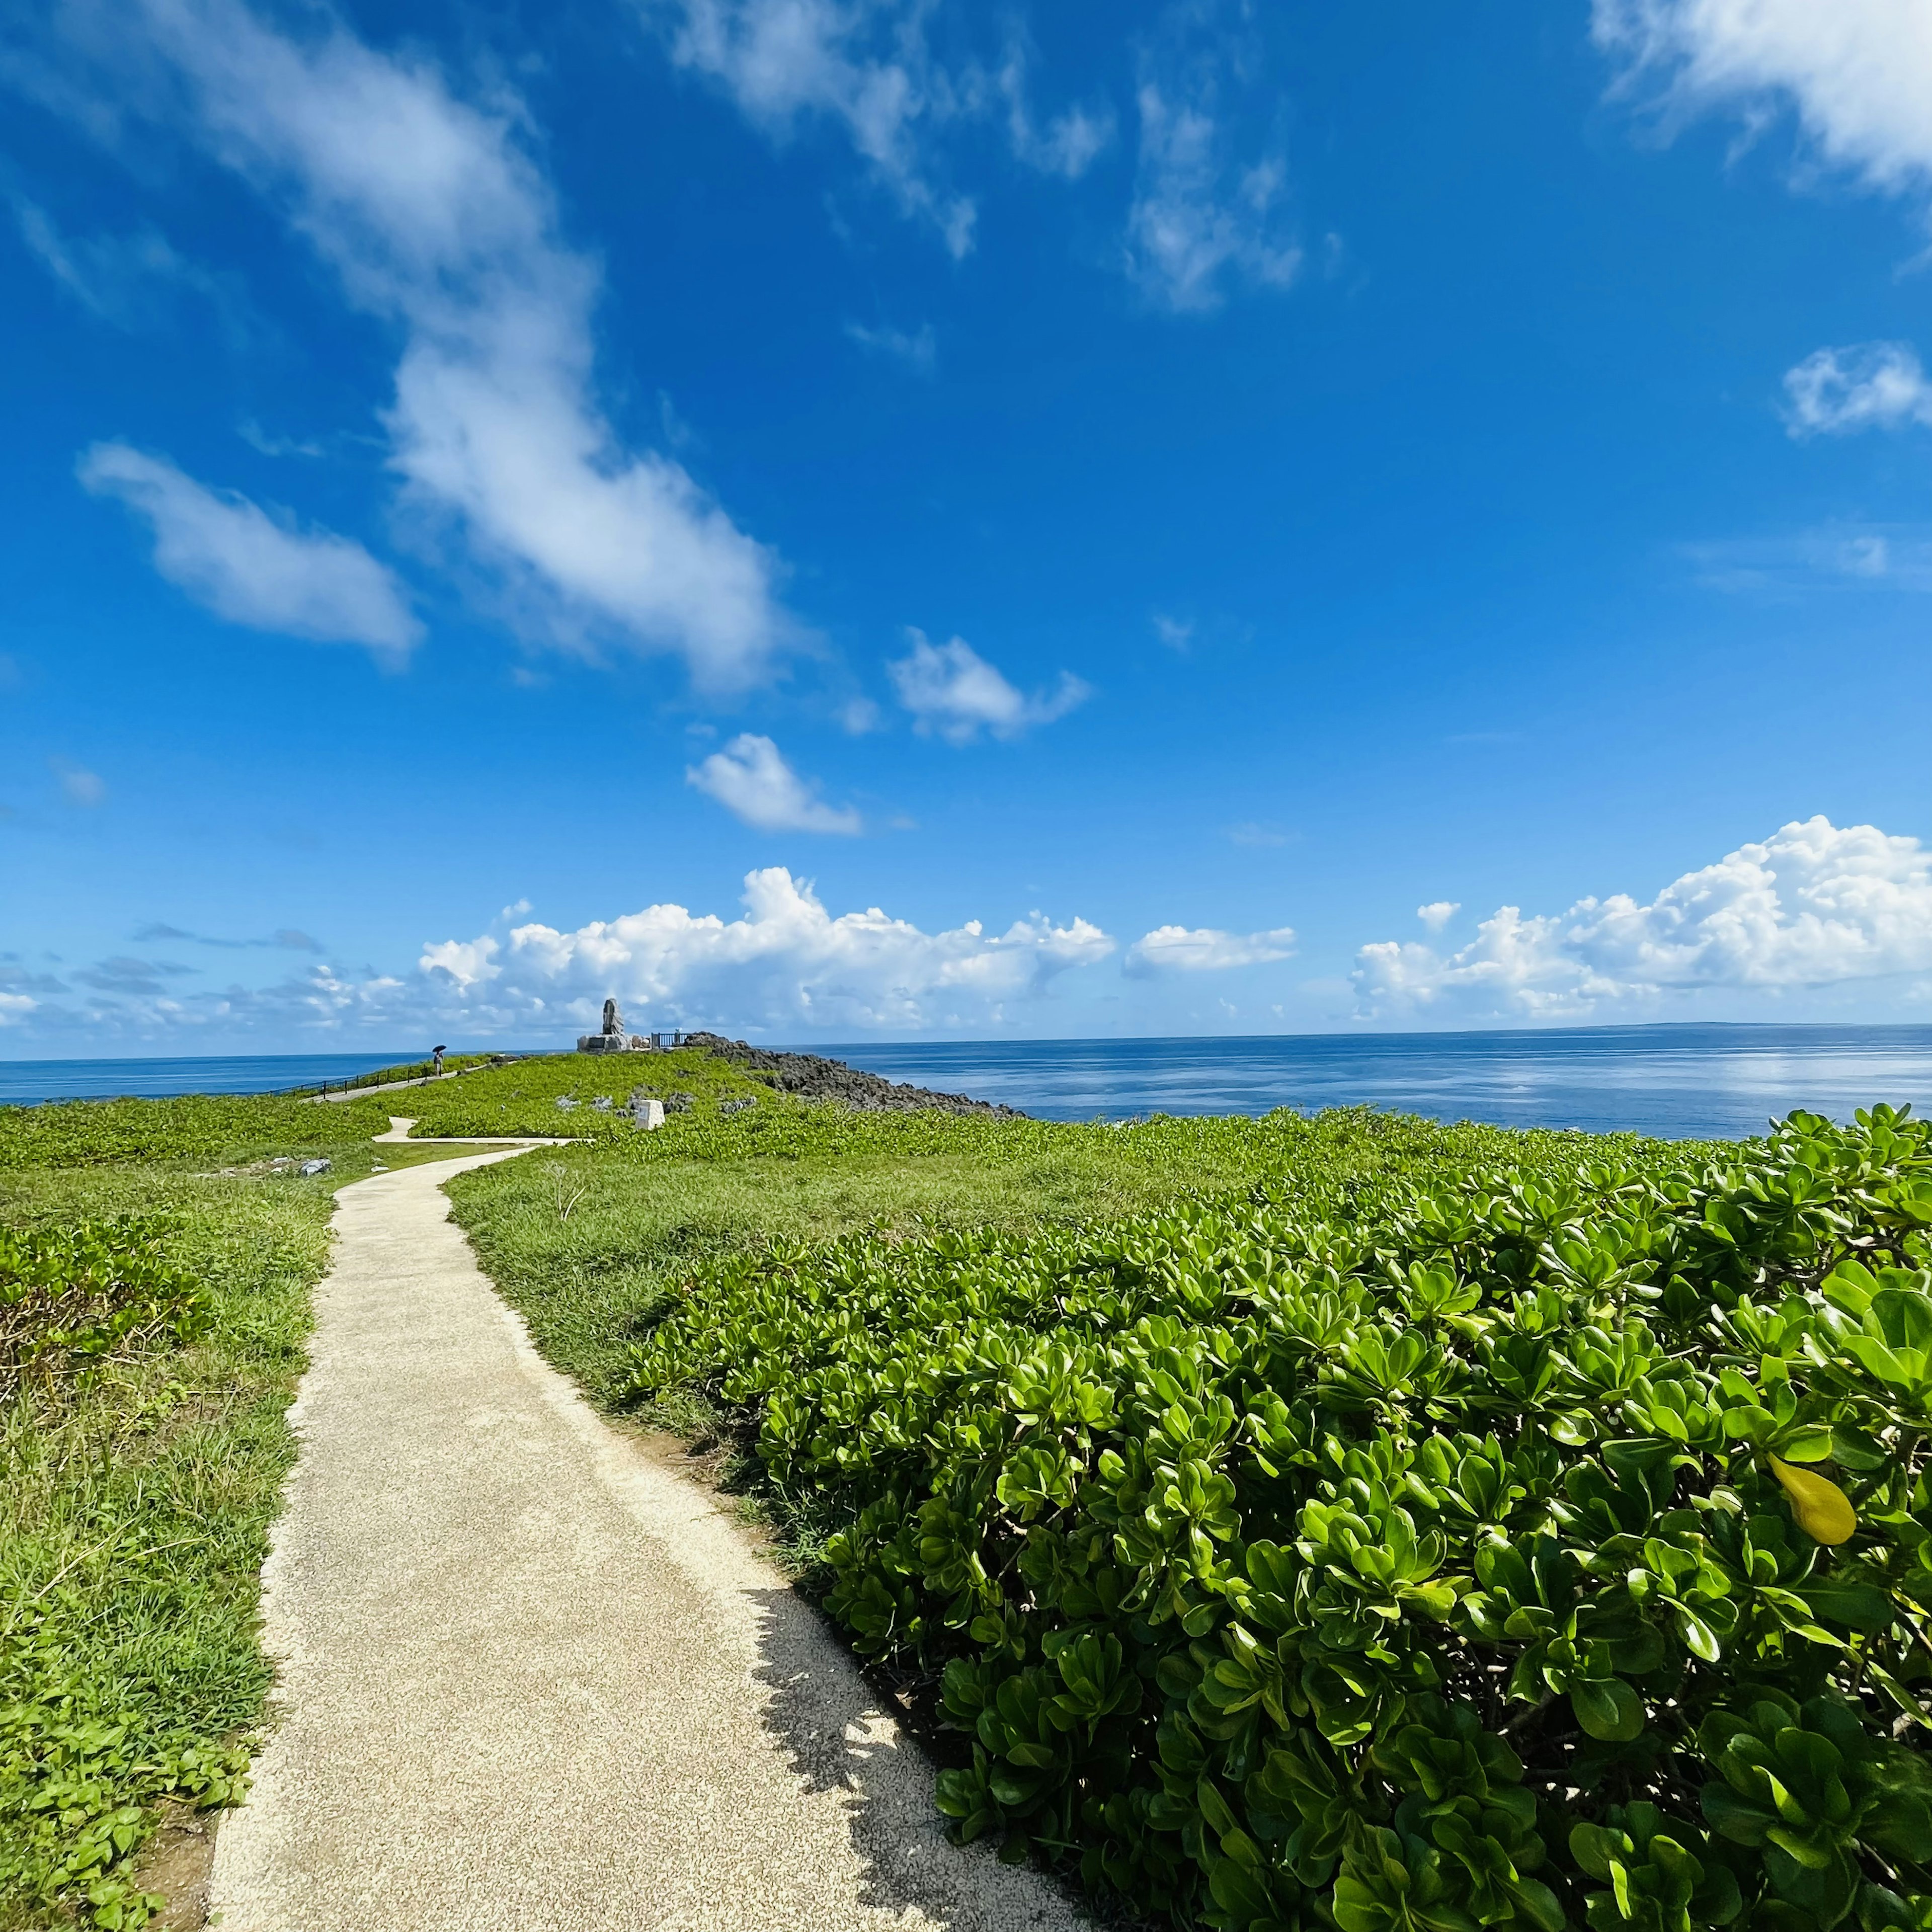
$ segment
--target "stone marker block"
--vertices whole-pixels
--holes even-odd
[[[630,1111],[635,1125],[640,1130],[651,1130],[663,1126],[665,1118],[664,1102],[657,1099],[640,1099],[633,1102]]]

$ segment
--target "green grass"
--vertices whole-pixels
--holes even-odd
[[[638,1136],[629,1120],[596,1112],[594,1103],[600,1096],[620,1106],[637,1088],[657,1099],[683,1092],[694,1096],[695,1117],[710,1118],[719,1101],[752,1097],[762,1107],[778,1111],[790,1105],[750,1073],[697,1048],[654,1054],[632,1053],[604,1056],[571,1053],[528,1059],[417,1089],[377,1097],[395,1112],[416,1117],[415,1135],[569,1135],[622,1140]],[[692,1124],[688,1116],[673,1118],[680,1133]],[[559,1099],[574,1100],[575,1108],[559,1108]]]
[[[192,1343],[107,1365],[91,1384],[57,1396],[17,1399],[0,1412],[0,1927],[141,1924],[147,1910],[131,1874],[162,1798],[218,1804],[235,1793],[272,1675],[256,1640],[259,1573],[293,1448],[284,1414],[302,1368],[310,1288],[325,1264],[333,1175],[312,1180],[199,1176],[146,1167],[0,1173],[0,1220],[17,1226],[131,1216],[165,1217],[168,1252],[202,1279],[213,1318]]]

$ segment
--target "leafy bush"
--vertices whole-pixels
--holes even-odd
[[[152,1222],[114,1222],[88,1219],[39,1228],[0,1228],[0,1400],[13,1394],[23,1382],[56,1383],[156,1342],[188,1340],[206,1320],[206,1304],[197,1278],[164,1253],[161,1225]]]
[[[1932,1132],[1882,1107],[1846,1129],[1802,1113],[1717,1163],[1668,1172],[1654,1151],[1421,1187],[1399,1180],[1188,1207],[1102,1233],[851,1240],[724,1262],[698,1277],[634,1357],[637,1395],[694,1386],[741,1411],[778,1491],[844,1516],[826,1547],[830,1606],[864,1652],[901,1670],[962,1740],[940,1798],[961,1837],[1000,1834],[1008,1856],[1076,1859],[1090,1886],[1222,1932],[1466,1932],[1478,1925],[1662,1932],[1932,1925],[1932,1777],[1917,1747],[1932,1670],[1932,1498],[1925,1472],[1932,1396]]]

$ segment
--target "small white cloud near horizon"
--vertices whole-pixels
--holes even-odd
[[[1790,106],[1818,158],[1884,192],[1923,192],[1932,181],[1932,121],[1924,105],[1932,92],[1932,18],[1916,0],[1593,0],[1592,32],[1598,46],[1624,60],[1626,88],[1647,78],[1661,86],[1664,105],[1680,120],[1688,111],[1721,106],[1734,109],[1754,134],[1780,105]]]
[[[1460,902],[1438,901],[1418,907],[1416,916],[1432,932],[1439,932],[1461,908]]]
[[[1800,440],[1818,434],[1850,434],[1871,428],[1892,429],[1904,424],[1932,425],[1932,388],[1912,346],[1904,342],[1875,341],[1842,348],[1821,347],[1790,370],[1784,377],[1788,432]]]
[[[936,334],[931,322],[924,323],[916,332],[908,332],[885,325],[871,328],[854,320],[844,324],[844,333],[849,339],[872,353],[897,360],[922,375],[931,376],[936,370]]]
[[[902,706],[914,716],[916,731],[936,734],[956,746],[972,742],[983,728],[997,738],[1010,739],[1063,717],[1091,695],[1091,688],[1071,673],[1063,671],[1053,692],[1024,694],[994,667],[958,636],[940,645],[934,645],[920,629],[908,628],[912,650],[906,658],[886,665]]]
[[[156,571],[194,601],[227,621],[262,631],[366,646],[392,662],[404,658],[424,633],[396,577],[360,544],[322,529],[301,530],[274,519],[244,495],[208,490],[168,461],[116,442],[102,442],[83,452],[76,473],[91,494],[113,497],[145,518],[152,530]]]
[[[1276,962],[1293,956],[1296,934],[1292,928],[1283,928],[1243,935],[1212,928],[1190,929],[1172,924],[1156,928],[1133,944],[1126,955],[1123,968],[1132,976],[1144,977],[1161,970],[1213,971]]]
[[[746,875],[742,917],[729,922],[667,903],[566,933],[537,923],[515,928],[504,941],[490,935],[425,946],[419,964],[424,974],[440,974],[498,1030],[568,1012],[589,1016],[607,996],[683,1019],[755,1028],[769,1025],[939,1026],[997,1022],[1010,1001],[1037,999],[1060,973],[1098,962],[1116,950],[1114,940],[1080,917],[1058,926],[1037,912],[990,937],[977,920],[932,934],[874,908],[832,916],[808,883],[776,866]]]
[[[686,772],[687,782],[722,804],[745,823],[764,831],[790,830],[848,836],[862,832],[862,818],[854,808],[833,808],[818,796],[815,787],[792,770],[771,738],[746,732]]]
[[[1569,1019],[1621,1003],[1709,991],[1790,992],[1932,969],[1932,854],[1916,838],[1892,836],[1870,825],[1840,828],[1820,816],[1786,825],[1767,841],[1743,845],[1716,863],[1676,880],[1646,905],[1624,894],[1582,898],[1562,914],[1526,916],[1519,907],[1504,906],[1480,925],[1475,940],[1446,956],[1423,944],[1385,940],[1360,947],[1352,977],[1359,1016],[1372,1018],[1426,1009],[1459,1015]]]

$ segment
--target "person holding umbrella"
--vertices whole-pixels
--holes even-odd
[[[433,1076],[440,1076],[442,1071],[446,1046],[440,1044],[434,1047],[432,1054],[433,1067]]]

